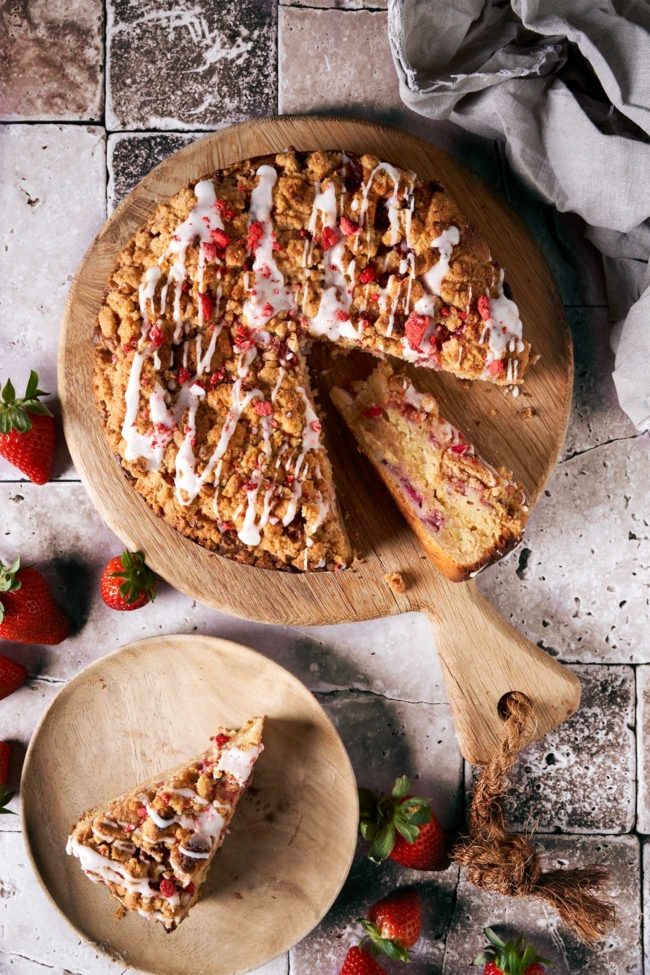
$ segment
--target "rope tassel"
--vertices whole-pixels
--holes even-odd
[[[583,942],[593,942],[603,938],[615,921],[614,905],[597,897],[609,879],[607,871],[599,866],[543,872],[531,835],[510,833],[505,824],[504,800],[508,785],[508,775],[523,744],[527,739],[526,733],[533,716],[533,705],[525,695],[513,691],[503,700],[504,739],[491,761],[482,769],[474,792],[469,815],[469,834],[458,843],[452,854],[453,860],[466,868],[468,878],[477,887],[512,897],[527,896],[536,897],[548,903]]]

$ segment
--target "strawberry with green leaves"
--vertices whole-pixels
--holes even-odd
[[[7,786],[9,774],[9,769],[11,749],[9,743],[0,740],[0,815],[5,814],[15,814],[13,811],[6,808],[8,804],[13,797],[13,793],[8,791]]]
[[[127,550],[109,561],[103,572],[100,583],[100,590],[103,600],[110,608],[120,611],[128,611],[137,609],[154,600],[156,588],[156,580],[154,575],[145,563],[143,554],[139,552],[132,553]]]
[[[419,896],[415,890],[405,889],[392,893],[372,906],[368,913],[368,919],[361,919],[360,922],[369,940],[371,948],[386,955],[393,960],[409,961],[408,950],[419,940],[421,929],[421,904]]]
[[[31,370],[25,393],[22,398],[17,398],[12,381],[8,379],[0,393],[0,454],[36,484],[45,484],[50,478],[53,465],[56,436],[55,421],[48,407],[40,401],[40,397],[48,395],[38,388],[38,374]]]
[[[444,832],[432,809],[428,800],[411,796],[409,779],[402,775],[395,782],[390,796],[377,797],[367,789],[359,789],[360,811],[360,830],[362,837],[372,844],[368,855],[374,862],[379,863],[388,858],[410,868],[422,870],[440,870],[446,867],[445,851],[446,847]]]
[[[526,943],[522,937],[515,940],[503,941],[492,928],[488,927],[483,930],[488,943],[471,965],[482,968],[483,975],[545,975],[549,961],[538,956],[532,945]]]
[[[11,565],[6,566],[0,561],[0,638],[22,643],[37,643],[47,645],[55,645],[60,643],[70,634],[70,620],[54,599],[46,581],[39,571],[33,567],[21,567],[19,557]]]

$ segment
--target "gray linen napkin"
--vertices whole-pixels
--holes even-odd
[[[503,140],[511,167],[544,198],[562,211],[574,211],[588,223],[587,235],[603,254],[611,315],[616,324],[611,335],[616,355],[614,377],[620,404],[640,430],[650,429],[650,4],[647,0],[389,0],[388,30],[402,98],[411,109],[434,119],[449,119],[480,136]]]

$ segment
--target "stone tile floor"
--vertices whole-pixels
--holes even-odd
[[[481,142],[450,125],[430,123],[401,107],[385,31],[385,3],[380,0],[310,0],[306,4],[268,0],[137,0],[76,0],[72,3],[6,0],[0,20],[0,210],[3,214],[0,271],[2,374],[22,383],[30,367],[39,369],[43,387],[55,391],[57,332],[68,285],[86,246],[110,210],[155,163],[200,134],[237,120],[279,112],[339,112],[393,122],[453,152],[484,177],[518,209],[548,256],[563,298],[576,343],[575,405],[562,458],[532,518],[524,544],[479,579],[482,590],[530,639],[574,668],[583,682],[583,707],[577,716],[522,755],[514,777],[512,821],[521,830],[537,824],[551,863],[601,861],[610,867],[620,922],[610,938],[594,949],[581,948],[538,904],[478,893],[454,868],[433,876],[390,867],[378,873],[360,854],[338,902],[317,930],[287,955],[260,969],[258,975],[334,975],[354,933],[352,922],[380,893],[399,885],[418,884],[425,900],[425,934],[410,970],[417,975],[456,975],[467,970],[488,921],[527,932],[543,954],[556,959],[555,973],[641,973],[650,948],[641,908],[650,904],[648,845],[650,830],[650,650],[648,643],[648,445],[617,407],[611,376],[607,313],[598,256],[582,239],[579,222],[540,205],[508,170],[502,147]],[[14,783],[32,730],[62,684],[92,659],[134,638],[160,632],[211,632],[249,643],[294,671],[324,703],[347,743],[360,783],[385,789],[398,772],[411,772],[451,830],[460,827],[473,775],[459,755],[427,620],[417,615],[353,626],[290,630],[228,619],[163,586],[156,604],[120,620],[119,634],[95,587],[102,563],[120,546],[95,513],[62,447],[52,483],[42,488],[21,481],[11,467],[0,462],[1,559],[22,555],[43,565],[60,599],[75,619],[75,636],[58,648],[3,646],[2,651],[27,661],[31,677],[26,687],[0,704],[0,737],[15,742]],[[17,819],[5,816],[0,823],[0,972],[102,975],[122,969],[78,939],[46,901],[28,866]]]

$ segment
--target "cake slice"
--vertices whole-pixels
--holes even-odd
[[[393,371],[389,364],[381,363],[366,381],[354,383],[352,392],[336,387],[331,391],[332,399],[364,452],[374,465],[428,554],[442,572],[454,581],[466,579],[513,547],[521,538],[528,511],[522,488],[505,468],[496,470],[479,458],[463,434],[442,417],[433,396],[418,392],[407,378]]]
[[[105,885],[121,905],[118,916],[129,910],[158,921],[170,933],[184,919],[197,899],[213,858],[222,844],[238,803],[250,780],[254,765],[262,750],[263,717],[254,717],[238,730],[220,729],[213,739],[213,746],[193,760],[83,814],[69,836],[66,851],[78,857],[85,875],[94,882]]]

